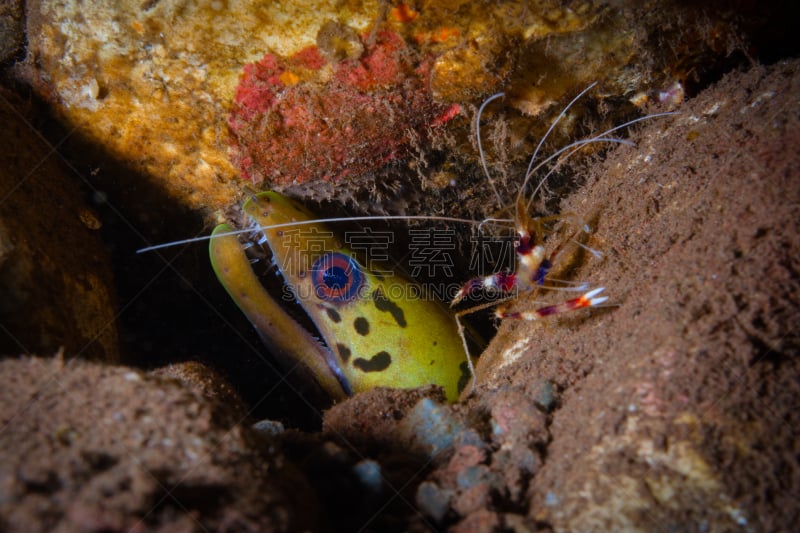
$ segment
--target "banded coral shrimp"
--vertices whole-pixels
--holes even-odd
[[[570,158],[589,145],[600,143],[608,143],[635,146],[633,142],[612,135],[641,121],[677,114],[673,112],[656,113],[634,119],[587,138],[569,143],[541,161],[536,161],[544,143],[572,106],[597,85],[593,82],[570,101],[553,121],[534,149],[514,202],[512,218],[486,218],[478,227],[478,231],[487,223],[511,225],[514,231],[515,268],[498,270],[491,274],[470,279],[459,289],[451,303],[451,308],[466,299],[488,290],[500,298],[456,312],[456,320],[464,349],[468,354],[468,346],[461,317],[496,305],[495,315],[496,319],[517,319],[536,321],[571,311],[599,306],[608,301],[609,297],[603,294],[605,287],[593,287],[588,283],[552,278],[550,274],[557,259],[571,243],[600,259],[603,253],[587,246],[577,239],[580,233],[588,232],[592,229],[581,222],[567,237],[548,250],[544,241],[545,225],[554,221],[577,217],[571,214],[543,216],[536,217],[530,214],[532,202],[550,177]],[[579,296],[525,310],[513,310],[508,304],[521,293],[539,293],[546,290],[565,292],[579,292]],[[486,99],[477,111],[475,124],[476,138],[482,169],[500,208],[505,205],[488,169],[480,133],[481,115],[489,103],[506,95],[498,92]],[[545,171],[526,200],[525,192],[532,179],[541,171]],[[470,367],[473,389],[476,382],[475,367]]]
[[[544,225],[555,218],[530,216],[530,201],[556,169],[585,146],[603,142],[631,144],[611,135],[618,130],[655,115],[633,120],[594,136],[568,144],[541,161],[536,161],[544,142],[572,105],[593,87],[594,83],[573,99],[551,125],[534,152],[516,198],[513,218],[476,221],[444,216],[372,216],[320,219],[281,194],[269,192],[252,194],[242,207],[248,221],[241,230],[221,223],[211,236],[185,240],[140,250],[144,251],[207,239],[215,275],[272,351],[293,366],[304,366],[326,394],[335,401],[376,386],[407,388],[430,384],[442,385],[450,402],[474,388],[476,377],[462,316],[499,303],[494,301],[453,314],[439,302],[417,297],[421,291],[413,281],[364,262],[347,240],[335,236],[324,223],[381,220],[424,220],[478,225],[479,230],[489,224],[511,225],[515,231],[516,269],[503,270],[467,281],[456,294],[453,305],[485,288],[493,288],[508,296],[511,291],[567,290],[582,293],[577,297],[529,311],[510,311],[507,306],[498,307],[496,317],[535,320],[565,312],[604,304],[603,287],[591,288],[586,284],[556,286],[548,275],[564,244],[547,251],[543,242]],[[267,263],[269,271],[281,277],[281,297],[270,295],[252,269],[253,261]],[[503,95],[497,94],[484,101],[477,114],[476,130],[482,167],[500,205],[502,200],[487,169],[480,136],[480,116],[487,105]],[[544,169],[548,169],[526,201],[524,192],[531,178]],[[296,318],[298,309],[308,317],[300,323]],[[575,242],[576,230],[566,241]]]

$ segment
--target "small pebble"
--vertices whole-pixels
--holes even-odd
[[[546,412],[550,412],[555,405],[556,397],[556,392],[553,383],[547,380],[540,382],[535,399],[534,400],[538,406]]]
[[[425,446],[430,456],[432,457],[451,447],[457,436],[466,428],[454,418],[449,407],[438,404],[427,398],[423,399],[417,403],[404,422],[403,430],[409,434],[408,436]]]
[[[377,494],[381,490],[383,481],[380,464],[373,460],[365,459],[356,464],[352,470],[363,487]]]
[[[416,503],[421,512],[439,524],[442,521],[450,507],[450,501],[453,495],[453,491],[440,488],[436,483],[425,481],[418,486],[416,497]]]
[[[266,420],[266,419],[257,422],[252,426],[254,430],[264,434],[275,435],[282,434],[285,430],[284,426],[280,421]]]

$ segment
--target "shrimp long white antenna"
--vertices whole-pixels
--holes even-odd
[[[525,207],[529,210],[536,195],[547,181],[550,176],[561,167],[561,165],[587,145],[595,143],[605,142],[629,145],[631,146],[635,145],[632,141],[611,137],[599,138],[601,137],[593,137],[593,138],[578,140],[563,147],[536,165],[531,171],[531,176],[535,174],[546,165],[554,159],[558,158],[558,160],[540,180],[536,187],[532,192]],[[519,201],[522,197],[522,191],[521,190],[517,197]],[[561,155],[568,151],[567,155]]]
[[[517,198],[519,200],[528,183],[532,174],[532,169],[541,148],[559,122],[565,117],[570,108],[588,92],[596,86],[598,82],[593,82],[572,99],[561,111],[557,117],[553,120],[545,134],[541,138],[532,155],[525,175],[525,179],[519,189],[520,193]],[[503,202],[489,172],[484,154],[480,132],[480,119],[483,111],[489,103],[498,98],[505,96],[505,93],[500,92],[493,95],[488,98],[481,104],[476,117],[476,132],[479,155],[484,172],[497,199],[499,208],[503,208]],[[520,214],[518,212],[515,217],[519,219]],[[519,207],[519,201],[515,204]]]
[[[542,146],[560,120],[565,117],[568,110],[590,90],[596,86],[598,82],[593,82],[570,101],[566,107],[564,107],[557,117],[551,124],[543,137],[540,140],[532,155],[526,172],[525,179],[519,190],[523,190],[526,186],[534,163]]]
[[[478,149],[481,162],[485,175],[487,178],[498,202],[498,208],[503,209],[503,202],[499,193],[489,172],[483,150],[480,132],[480,120],[483,111],[488,104],[494,100],[505,96],[505,93],[501,92],[488,97],[481,105],[476,116],[476,132]]]
[[[449,222],[474,225],[481,225],[486,222],[454,217],[431,215],[391,215],[389,216],[372,216],[338,217],[297,221],[271,225],[269,229],[300,226],[313,224],[343,222],[363,221],[418,220]],[[135,253],[139,254],[186,244],[205,241],[222,236],[244,234],[251,233],[259,229],[267,229],[250,226],[242,229],[219,233],[214,236],[206,235],[141,248]]]
[[[528,171],[524,181],[526,185],[532,176],[545,165],[565,152],[573,150],[558,163],[562,163],[581,149],[589,144],[605,142],[635,146],[634,142],[614,137],[609,137],[610,134],[632,125],[643,121],[666,116],[670,116],[679,114],[679,112],[662,112],[637,118],[616,126],[587,139],[578,140],[563,147],[555,152]],[[551,169],[542,179],[534,190],[531,195],[531,200],[537,193],[555,169]],[[518,198],[518,204],[524,192],[524,187],[519,189]]]

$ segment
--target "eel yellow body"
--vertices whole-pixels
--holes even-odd
[[[244,212],[253,222],[260,246],[268,247],[284,283],[281,302],[267,292],[251,268],[251,263],[238,238],[230,233],[230,225],[216,227],[210,242],[210,256],[217,277],[272,350],[284,358],[304,364],[331,398],[335,400],[375,387],[411,388],[428,384],[443,386],[448,400],[454,401],[471,378],[454,316],[438,302],[422,299],[423,291],[413,282],[384,268],[376,271],[359,262],[351,251],[323,224],[306,222],[315,220],[311,213],[278,193],[266,192],[252,197],[243,206]],[[286,304],[295,302],[301,306],[317,330],[316,334],[306,330],[285,310]],[[298,222],[304,225],[286,225]]]

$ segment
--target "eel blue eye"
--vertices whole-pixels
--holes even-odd
[[[357,262],[348,256],[340,253],[328,253],[316,261],[312,268],[312,280],[315,293],[318,298],[333,302],[347,302],[357,297],[364,280],[361,269]]]

